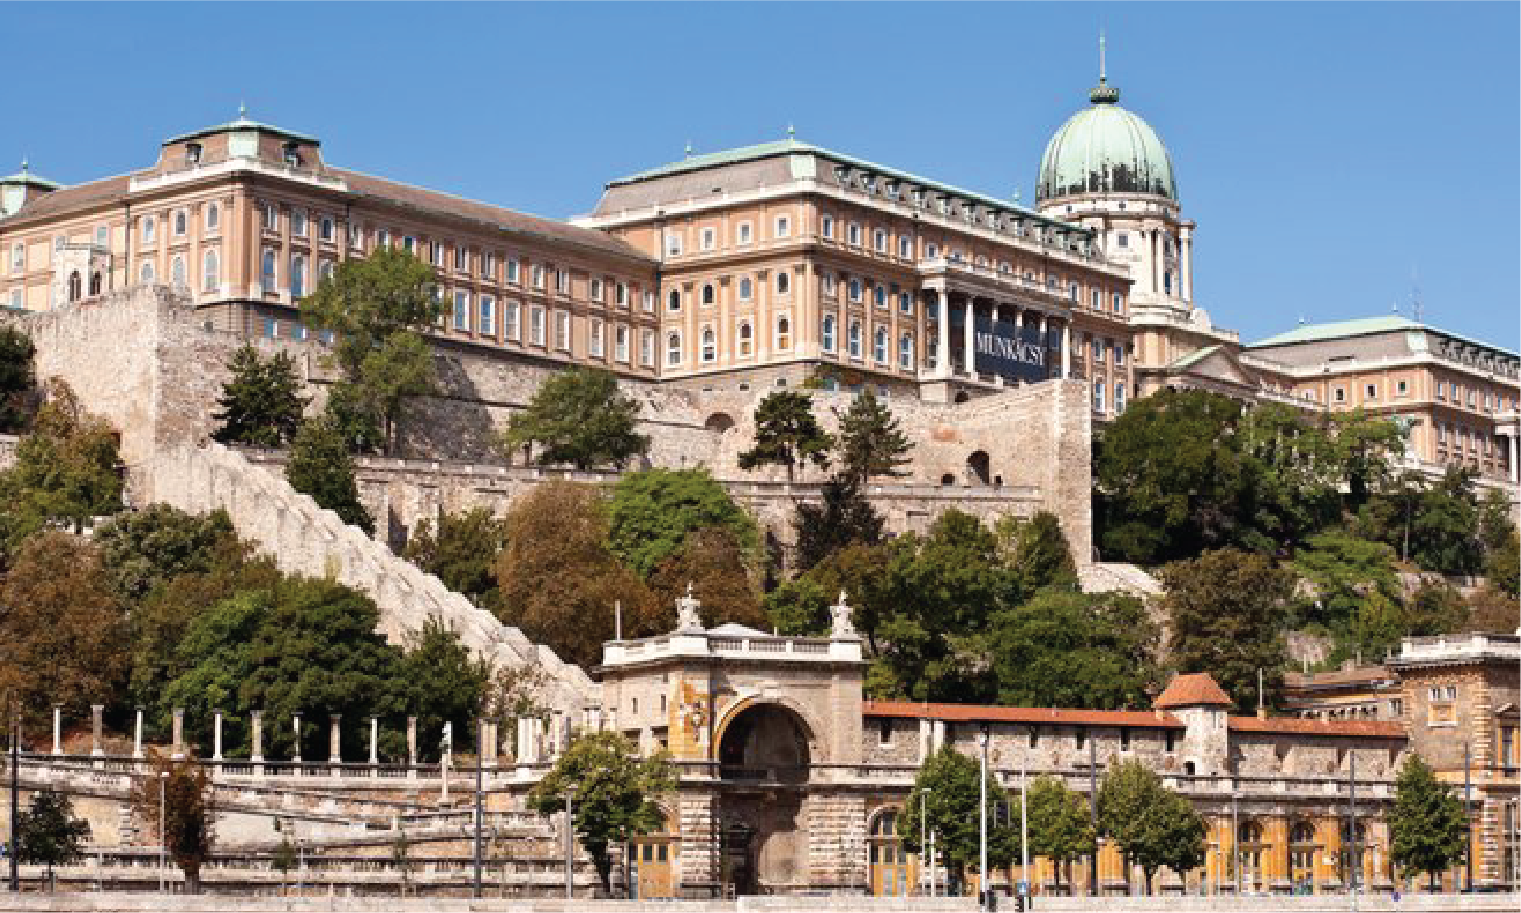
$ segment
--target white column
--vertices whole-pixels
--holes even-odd
[[[1518,448],[1518,434],[1514,432],[1508,436],[1510,461],[1510,479],[1513,484],[1521,483],[1521,474],[1518,474]]]
[[[183,738],[184,709],[175,707],[172,712],[172,758],[179,759],[184,757]]]
[[[936,291],[937,325],[936,352],[936,373],[940,378],[949,377],[951,364],[949,336],[950,330],[950,313],[948,295],[944,290]]]
[[[303,764],[301,751],[302,753],[301,737],[302,733],[301,720],[301,714],[297,713],[293,715],[293,731],[295,739],[294,753],[292,759],[295,765]],[[299,767],[296,772],[299,776]]]
[[[1180,230],[1180,250],[1181,254],[1179,279],[1181,296],[1185,301],[1192,302],[1192,279],[1191,262],[1192,232],[1190,228],[1185,227]]]
[[[1045,357],[1049,357],[1049,341],[1047,315],[1041,311],[1038,325],[1041,342],[1041,349]],[[1045,374],[1049,377],[1048,361],[1044,366],[1046,369]]]
[[[63,754],[61,736],[61,705],[53,704],[53,741],[52,754],[56,756]]]
[[[214,735],[213,758],[214,761],[221,761],[223,754],[223,716],[222,711],[218,709],[214,713],[214,724],[213,737]]]
[[[103,734],[103,704],[92,704],[92,756],[103,756],[102,738]]]
[[[262,749],[262,711],[256,710],[250,712],[251,740],[251,762],[256,765],[262,765],[263,760]],[[259,774],[262,770],[256,766],[255,775]]]
[[[369,764],[373,767],[378,765],[378,718],[373,715],[370,719],[370,737]]]
[[[974,303],[972,295],[968,295],[966,299],[964,323],[964,367],[969,376],[976,377],[974,363]]]
[[[1061,351],[1061,378],[1067,378],[1071,376],[1070,368],[1071,360],[1071,319],[1067,318],[1062,324]]]
[[[330,714],[330,742],[329,763],[333,765],[341,765],[341,735],[340,726],[341,714]]]
[[[1150,277],[1150,291],[1157,296],[1161,294],[1160,232],[1152,229],[1148,248],[1151,262]]]
[[[135,719],[133,757],[138,758],[143,758],[142,743],[143,721],[144,709],[139,705],[136,709]]]

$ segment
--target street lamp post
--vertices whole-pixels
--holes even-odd
[[[167,849],[166,842],[166,784],[170,772],[166,770],[159,773],[160,792],[159,827],[160,848],[159,871],[159,893],[165,893],[165,873]]]
[[[1020,788],[1021,810],[1021,849],[1022,881],[1025,897],[1034,894],[1031,886],[1027,818],[1027,770],[1025,759],[1022,759]]]
[[[485,741],[485,725],[483,716],[477,720],[477,736],[475,774],[474,857],[473,886],[473,898],[482,897],[482,830],[483,808],[482,790],[483,770],[483,757]]]
[[[987,769],[989,734],[987,729],[983,728],[979,733],[978,742],[980,747],[979,814],[979,909],[987,910],[989,900],[987,850]]]
[[[921,830],[920,853],[921,861],[928,861],[927,822],[927,789],[921,789]],[[929,870],[927,866],[921,865],[922,870],[921,875],[921,894],[924,890]]]
[[[567,787],[565,798],[565,837],[564,841],[565,861],[565,895],[567,900],[573,899],[573,836],[574,832],[573,821],[572,798],[573,790]]]
[[[11,892],[19,894],[20,888],[18,856],[16,852],[17,842],[17,822],[19,814],[19,762],[20,758],[19,745],[21,729],[19,717],[13,701],[8,701],[8,709],[10,713],[11,733],[10,808],[8,852],[9,856]]]

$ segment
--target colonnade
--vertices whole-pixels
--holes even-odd
[[[1066,378],[1071,376],[1072,317],[1044,308],[1005,301],[949,289],[933,289],[928,292],[933,296],[937,325],[935,356],[935,376],[946,380],[953,376],[955,363],[952,353],[952,311],[959,310],[962,316],[960,347],[962,372],[975,378],[975,317],[979,310],[989,314],[993,319],[1011,323],[1018,329],[1027,326],[1038,326],[1042,344],[1049,356],[1049,329],[1060,327],[1061,336],[1058,373],[1047,375]]]

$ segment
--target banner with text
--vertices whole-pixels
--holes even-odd
[[[975,318],[973,329],[974,367],[977,372],[1002,376],[1007,380],[1034,382],[1050,377],[1049,360],[1059,356],[1059,352],[1053,351],[1053,339],[1043,340],[1039,325],[1017,326],[1011,322],[998,321],[979,315]],[[1051,331],[1048,335],[1055,335],[1054,345],[1059,347],[1059,331]]]

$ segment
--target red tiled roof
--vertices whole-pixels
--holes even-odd
[[[1402,740],[1407,738],[1405,727],[1400,722],[1363,720],[1331,721],[1295,718],[1283,718],[1229,717],[1228,722],[1229,729],[1240,732],[1271,734],[1398,739]]]
[[[1196,706],[1230,706],[1233,702],[1208,673],[1176,674],[1153,705],[1156,709],[1163,710],[1175,707]]]
[[[372,197],[402,206],[480,221],[502,229],[538,235],[548,240],[579,245],[606,254],[645,261],[653,267],[654,261],[649,255],[621,239],[600,230],[578,227],[565,222],[522,213],[444,193],[344,169],[329,167],[326,172],[346,181],[350,190],[359,195]]]
[[[1101,711],[1051,708],[1030,708],[953,704],[879,701],[864,701],[863,716],[978,722],[1005,722],[1050,725],[1099,725],[1183,729],[1183,724],[1170,714],[1147,711]]]

